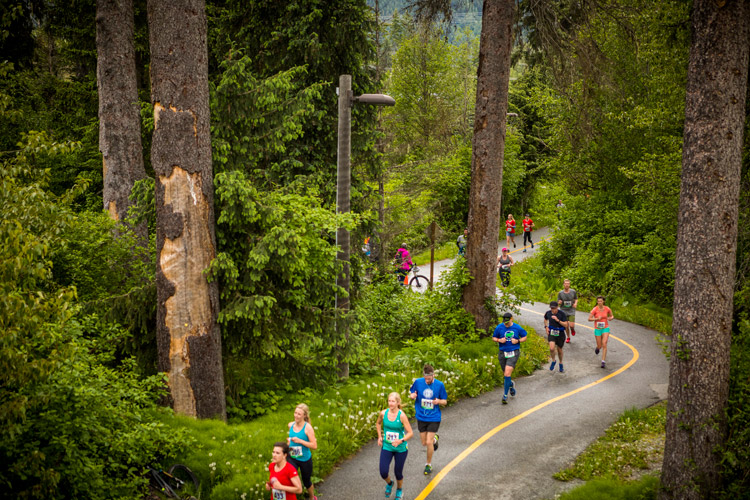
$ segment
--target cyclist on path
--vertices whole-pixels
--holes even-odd
[[[595,350],[595,354],[602,353],[601,360],[601,368],[605,368],[606,364],[607,344],[610,333],[609,322],[614,319],[613,313],[609,307],[605,305],[605,298],[602,296],[597,296],[597,304],[592,310],[587,321],[595,322],[595,328],[594,332],[597,346]]]
[[[290,452],[288,444],[284,442],[276,442],[273,447],[271,463],[269,465],[269,480],[265,486],[267,490],[272,491],[271,498],[274,499],[297,500],[296,494],[302,493],[302,486],[296,469],[292,464],[287,461]]]
[[[406,276],[413,265],[410,255],[407,249],[407,244],[403,243],[394,256],[394,263],[396,267],[396,272],[398,277],[399,283],[404,284]]]
[[[558,303],[562,311],[565,312],[568,318],[568,326],[566,326],[566,342],[569,343],[571,336],[576,336],[575,327],[575,314],[578,301],[577,291],[571,288],[571,283],[569,279],[564,279],[564,289],[558,293]]]
[[[547,339],[549,344],[551,363],[549,367],[550,371],[554,371],[556,360],[556,353],[559,360],[559,372],[564,373],[563,360],[563,348],[565,344],[565,328],[568,322],[566,313],[559,309],[559,304],[553,300],[549,305],[550,309],[545,313],[544,318],[545,329],[547,333]]]
[[[408,419],[401,409],[401,398],[398,392],[393,392],[388,395],[388,408],[380,412],[376,424],[378,436],[378,444],[381,448],[379,468],[381,477],[386,481],[385,498],[390,498],[394,482],[390,477],[389,471],[391,461],[395,461],[394,474],[396,478],[397,488],[395,499],[399,500],[403,499],[403,471],[408,452],[408,440],[414,435]]]
[[[524,247],[523,252],[527,251],[526,247],[525,249],[527,239],[533,250],[534,246],[532,239],[532,231],[534,227],[534,223],[529,214],[527,213],[522,221],[523,231],[523,243]]]
[[[423,377],[415,380],[410,389],[409,398],[415,400],[415,413],[422,444],[426,449],[426,462],[424,474],[428,475],[432,473],[432,466],[431,462],[433,453],[438,448],[438,437],[437,433],[441,422],[441,414],[440,405],[447,405],[447,394],[444,384],[434,377],[434,369],[430,364],[425,364],[423,370]]]
[[[294,415],[294,420],[288,424],[289,428],[289,435],[288,440],[290,451],[290,456],[289,461],[298,471],[302,478],[302,482],[307,490],[310,500],[317,500],[312,481],[313,464],[311,450],[317,449],[317,443],[314,429],[310,422],[309,415],[309,408],[306,404],[302,403],[295,408]]]
[[[503,322],[496,327],[493,334],[493,341],[497,342],[499,346],[499,352],[498,356],[504,375],[504,394],[502,398],[502,404],[507,404],[508,394],[515,397],[516,393],[515,385],[510,378],[520,355],[520,343],[526,341],[527,333],[520,325],[514,323],[510,311],[503,314]]]

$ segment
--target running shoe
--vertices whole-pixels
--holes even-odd
[[[555,365],[556,365],[556,361],[552,361],[550,365],[549,371],[554,371]]]
[[[571,335],[574,336],[576,335],[575,329],[573,328],[571,328]]]
[[[524,247],[523,253],[526,253],[527,251]]]
[[[566,339],[566,343],[570,343],[570,337],[569,337],[567,338]]]
[[[396,500],[402,500],[403,498],[403,492],[401,488],[397,489],[395,497]]]
[[[595,347],[595,354],[597,354],[598,355],[600,351],[601,350],[597,347],[596,349]]]
[[[426,475],[430,475],[432,472],[432,467],[430,464],[426,464],[424,470],[424,474]],[[397,497],[398,499],[398,496]]]
[[[560,373],[564,373],[564,370],[563,365],[561,362],[559,366],[559,371]]]
[[[602,361],[601,363],[601,367],[602,369],[606,368],[606,364],[605,361]]]
[[[505,394],[502,398],[502,404],[504,405],[508,404],[508,396],[506,395]]]
[[[514,242],[513,244],[514,248],[516,248],[516,244]]]
[[[534,244],[532,242],[531,246],[532,250],[534,248]]]
[[[439,438],[438,434],[435,434],[433,441],[434,449],[434,451],[437,451],[438,449],[439,442]]]
[[[515,384],[512,380],[510,390],[510,395],[511,397],[515,397],[516,393]]]
[[[394,483],[394,482],[392,479],[391,482],[386,485],[385,490],[385,498],[389,498],[391,494]]]

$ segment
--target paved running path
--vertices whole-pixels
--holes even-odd
[[[539,243],[546,241],[550,236],[549,228],[542,228],[533,232],[534,249],[529,246],[525,247],[522,245],[523,237],[522,235],[516,237],[516,249],[511,246],[510,251],[511,255],[515,261],[521,261],[528,257],[533,256],[540,247]],[[456,259],[452,258],[434,262],[435,277],[439,279],[440,274],[448,268]],[[428,261],[426,264],[420,265],[420,269],[419,274],[423,275],[430,279],[430,265]],[[498,255],[507,242],[503,237],[498,247]],[[523,253],[524,248],[528,251]]]
[[[464,399],[443,410],[443,419],[440,429],[440,447],[433,457],[434,474],[430,477],[423,475],[425,455],[414,423],[415,436],[409,441],[409,453],[404,474],[404,499],[482,499],[548,499],[578,484],[555,481],[552,474],[571,464],[575,457],[604,432],[624,410],[634,407],[643,408],[667,397],[668,363],[653,330],[616,320],[611,322],[612,331],[606,369],[600,369],[592,330],[584,325],[587,314],[578,312],[578,333],[564,349],[566,373],[550,372],[547,365],[530,376],[516,379],[517,396],[506,406],[501,405],[502,388],[477,397]],[[322,500],[383,499],[384,483],[378,474],[379,449],[373,440],[338,467],[317,489]],[[519,321],[542,333],[545,304],[523,304]]]

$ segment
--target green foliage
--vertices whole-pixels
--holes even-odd
[[[663,456],[664,432],[666,421],[666,403],[661,403],[645,410],[630,409],[624,412],[605,434],[578,456],[572,466],[553,475],[556,479],[568,481],[574,478],[589,480],[599,477],[610,477],[622,480],[628,479],[638,469],[647,469],[655,463],[661,462]]]
[[[464,310],[461,304],[461,296],[463,288],[469,281],[464,259],[459,259],[448,271],[441,275],[441,279],[432,291],[428,290],[423,294],[414,292],[399,284],[392,274],[381,276],[365,289],[355,303],[355,312],[360,323],[360,330],[372,336],[379,342],[387,344],[396,341],[402,341],[439,334],[450,341],[461,339],[476,338],[473,317]]]
[[[318,83],[303,88],[299,82],[306,76],[306,68],[294,67],[264,79],[257,78],[252,71],[252,61],[247,55],[234,59],[228,59],[222,62],[220,80],[211,91],[212,131],[212,149],[217,172],[232,170],[241,170],[259,186],[270,187],[277,184],[286,185],[294,179],[293,173],[302,168],[305,161],[304,151],[297,143],[302,136],[304,126],[312,120],[319,120],[322,116],[321,111],[316,111],[315,102],[320,99],[324,84]]]
[[[210,268],[209,277],[220,280],[222,309],[219,316],[227,351],[269,358],[287,358],[283,365],[293,370],[306,366],[330,373],[333,362],[333,348],[339,343],[334,325],[334,295],[341,292],[336,285],[337,267],[337,250],[333,240],[337,226],[352,228],[356,220],[356,216],[338,216],[322,207],[316,197],[276,192],[258,192],[242,171],[219,173],[215,178],[218,212],[217,239],[220,250]]]
[[[5,208],[0,216],[0,326],[0,426],[4,437],[0,445],[5,467],[0,471],[0,483],[7,494],[15,498],[134,498],[143,492],[142,466],[154,460],[158,453],[176,453],[186,442],[182,434],[154,422],[157,401],[165,387],[163,376],[140,378],[134,360],[122,357],[116,350],[130,339],[126,330],[93,315],[83,315],[77,303],[76,285],[93,298],[106,293],[92,277],[99,268],[100,278],[115,280],[109,286],[121,286],[128,281],[113,270],[126,271],[107,258],[125,255],[117,246],[111,226],[88,216],[77,216],[69,207],[77,192],[76,188],[58,196],[48,191],[49,171],[36,168],[36,160],[50,161],[56,156],[68,154],[71,146],[51,142],[44,134],[29,133],[16,154],[0,166],[0,203]],[[54,261],[70,271],[71,282],[64,282],[53,265]],[[88,263],[81,255],[91,253]]]
[[[560,500],[586,500],[590,499],[605,500],[656,500],[658,497],[660,483],[658,478],[653,476],[647,476],[637,481],[627,482],[609,478],[596,479],[565,493],[560,496]]]

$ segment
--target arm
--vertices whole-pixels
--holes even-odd
[[[588,321],[592,322],[595,321],[594,311],[593,309],[589,315],[588,320]]]
[[[510,265],[514,265],[515,264],[515,260],[509,255],[510,263]]]
[[[401,417],[401,421],[404,426],[405,432],[404,438],[401,442],[408,441],[413,435],[413,431],[409,421],[405,414],[402,411]]]
[[[523,335],[523,336],[519,338],[518,343],[526,342],[527,338],[527,335]]]
[[[312,425],[308,423],[305,433],[309,441],[304,441],[298,438],[293,438],[297,440],[295,442],[303,445],[312,450],[317,448],[317,441],[315,436],[315,432]]]
[[[611,309],[608,309],[608,321],[610,321],[614,319],[613,313],[612,313]]]
[[[417,397],[417,392],[415,388],[414,387],[416,383],[416,380],[415,380],[410,388],[409,398],[413,400],[415,400]]]
[[[377,420],[376,424],[376,428],[378,436],[378,447],[382,447],[383,442],[382,429],[382,423],[385,409],[384,411],[379,412],[378,420]]]
[[[276,477],[272,478],[270,482],[273,488],[274,489],[287,492],[296,494],[298,493],[302,493],[302,487],[300,479],[298,475],[293,476],[289,478],[293,484],[292,486],[286,486],[281,484]],[[267,488],[268,490],[268,483]]]

